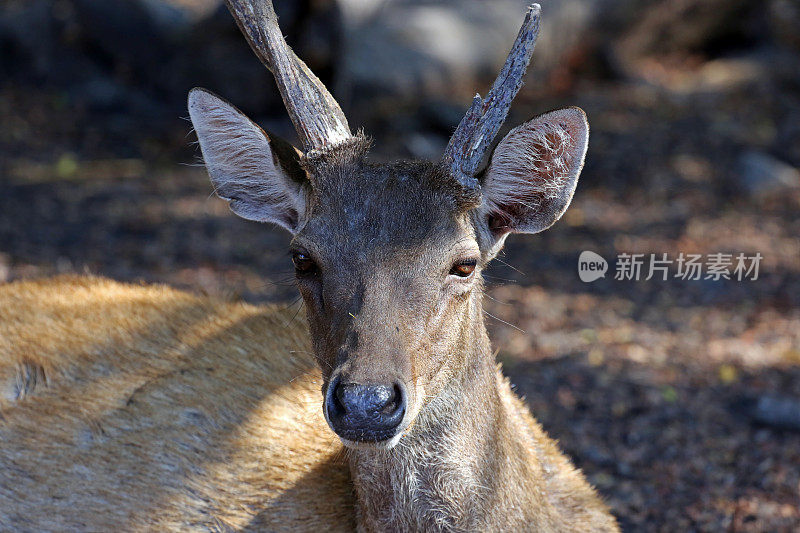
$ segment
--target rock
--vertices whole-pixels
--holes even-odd
[[[800,188],[800,171],[794,167],[767,154],[762,152],[750,150],[743,153],[739,160],[741,186],[750,195],[758,199],[777,196]]]
[[[341,0],[343,39],[334,92],[354,124],[363,125],[370,132],[381,131],[381,124],[391,121],[392,134],[406,140],[411,132],[450,136],[475,93],[486,94],[500,70],[519,31],[530,0],[464,0],[383,2],[376,0]],[[552,86],[559,69],[575,67],[572,57],[583,57],[575,50],[586,45],[586,32],[601,9],[594,0],[542,0],[542,19],[539,38],[522,92],[543,86]],[[407,151],[423,154],[430,151],[417,139],[410,144],[403,139]],[[394,118],[400,112],[415,119],[406,125],[398,123]],[[439,111],[439,103],[449,104],[445,110]],[[557,85],[568,88],[569,81]]]
[[[33,0],[29,2],[10,2],[4,5],[0,4],[0,74],[6,80],[13,76],[31,78],[46,74],[53,66],[53,53],[56,47],[56,38],[59,12],[53,9],[52,2],[44,0]]]
[[[73,0],[74,20],[70,22],[76,25],[77,41],[86,46],[91,46],[102,59],[113,62],[119,67],[132,69],[137,72],[159,70],[164,64],[164,57],[169,55],[168,43],[171,39],[170,31],[159,25],[154,17],[155,9],[152,2],[146,3],[139,0],[118,0],[114,2],[99,0]]]
[[[0,76],[20,84],[35,83],[37,87],[62,91],[70,96],[71,102],[99,112],[123,112],[140,115],[149,111],[165,116],[184,115],[186,93],[194,86],[203,85],[231,100],[253,115],[285,113],[272,77],[253,54],[221,0],[115,0],[19,0],[0,4]],[[332,0],[273,0],[288,41],[325,82],[329,82],[333,73],[332,65],[338,55],[336,43],[340,27],[336,3]]]
[[[760,397],[751,405],[749,410],[751,416],[755,422],[772,427],[800,431],[800,399],[792,397],[765,395]]]
[[[447,144],[448,139],[439,135],[418,133],[413,133],[405,137],[406,149],[411,157],[419,159],[434,160],[438,159],[443,152]]]
[[[768,19],[771,30],[775,40],[778,44],[792,48],[796,51],[800,51],[800,36],[797,31],[798,26],[800,26],[800,4],[794,0],[773,0],[769,3],[768,14]]]
[[[342,75],[349,89],[394,95],[408,99],[452,94],[460,90],[469,96],[477,90],[483,93],[502,65],[524,18],[529,0],[495,0],[490,4],[476,0],[451,0],[434,3],[424,0],[388,3],[358,0],[342,0],[342,8],[345,39]],[[533,63],[536,72],[529,79],[542,79],[581,38],[595,9],[588,0],[546,1],[542,3],[542,25]]]
[[[740,39],[749,36],[757,7],[747,0],[663,0],[641,9],[639,19],[622,39],[621,44],[628,54],[640,56],[692,53],[714,53],[716,48],[728,46]]]
[[[143,8],[148,12],[153,23],[167,33],[174,33],[187,27],[210,15],[223,4],[223,0],[193,0],[189,2],[178,0],[140,0]]]

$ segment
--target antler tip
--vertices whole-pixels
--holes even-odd
[[[541,12],[541,6],[537,2],[529,6],[521,28],[520,33],[527,31],[532,31],[538,34],[538,29]]]
[[[447,146],[443,159],[450,167],[458,179],[468,187],[478,182],[473,178],[490,144],[496,135],[505,119],[513,99],[523,84],[523,77],[529,64],[538,35],[541,6],[535,2],[529,6],[522,25],[512,48],[500,73],[485,99],[477,95],[456,129]]]

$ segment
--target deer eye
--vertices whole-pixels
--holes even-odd
[[[294,252],[292,255],[292,261],[295,267],[296,275],[307,275],[315,273],[317,270],[317,266],[313,259],[307,254],[300,252]]]
[[[475,269],[477,264],[477,259],[464,259],[466,260],[461,260],[455,263],[450,270],[449,274],[464,278],[471,276]]]

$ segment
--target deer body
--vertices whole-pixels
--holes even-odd
[[[0,379],[5,375],[6,393],[0,405],[0,524],[37,529],[110,529],[114,524],[133,529],[218,529],[406,531],[616,531],[617,525],[595,493],[537,424],[497,369],[483,322],[481,273],[512,233],[538,233],[553,224],[570,204],[588,145],[588,121],[581,109],[567,108],[545,113],[511,130],[493,150],[487,167],[480,168],[519,88],[538,33],[539,7],[531,6],[504,68],[485,99],[476,96],[439,162],[407,161],[377,165],[369,159],[370,139],[352,134],[338,103],[284,42],[270,1],[227,0],[230,9],[254,50],[273,73],[303,146],[300,150],[265,132],[225,100],[201,88],[190,91],[188,108],[214,189],[242,218],[276,224],[292,233],[291,252],[297,286],[304,300],[310,343],[290,318],[271,310],[204,300],[163,288],[138,288],[99,281],[66,280],[12,285],[0,289]]]
[[[18,282],[0,288],[0,531],[320,531],[353,531],[355,527],[353,490],[341,444],[327,427],[319,406],[320,375],[309,351],[306,329],[293,312],[213,301],[166,288],[125,285],[101,279],[67,277],[35,282]]]
[[[138,530],[355,531],[357,519],[364,531],[464,530],[499,531],[528,526],[539,531],[587,531],[613,527],[613,521],[588,485],[536,423],[494,365],[477,368],[448,394],[479,380],[495,399],[487,404],[466,399],[468,416],[456,416],[445,396],[416,424],[424,429],[393,449],[377,454],[345,449],[327,426],[319,406],[320,372],[310,353],[306,327],[290,311],[210,300],[160,286],[127,285],[96,278],[63,277],[50,280],[14,283],[0,287],[0,513],[0,530]],[[476,346],[489,347],[485,338]]]

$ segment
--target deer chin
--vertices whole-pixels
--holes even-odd
[[[343,445],[348,449],[361,450],[390,450],[397,445],[405,434],[405,429],[400,428],[396,435],[388,439],[373,442],[369,441],[354,441],[339,437]]]

